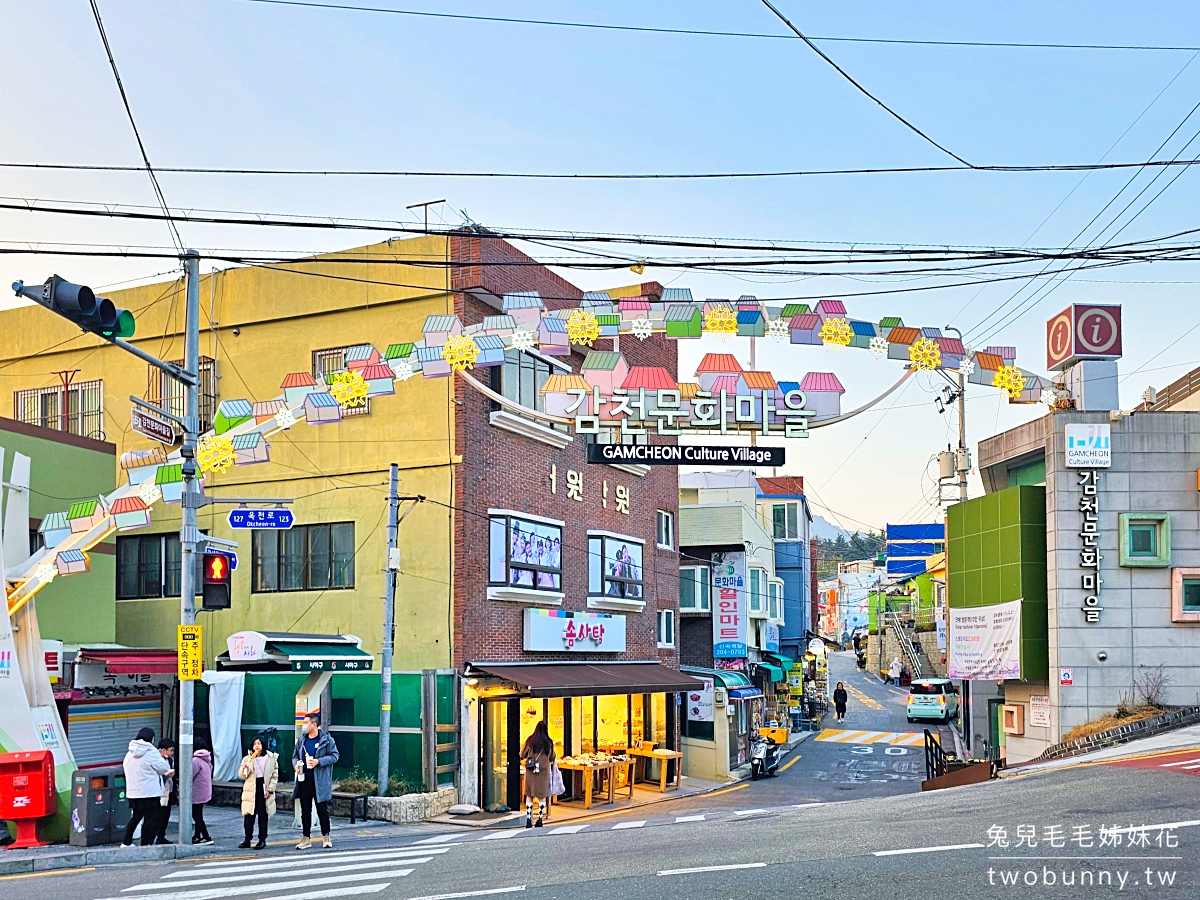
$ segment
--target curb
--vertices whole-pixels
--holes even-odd
[[[16,875],[20,874],[126,863],[153,862],[190,858],[220,852],[228,852],[228,848],[209,845],[185,846],[171,844],[167,845],[135,846],[127,849],[117,845],[89,848],[80,848],[56,853],[12,859],[0,855],[0,875]]]

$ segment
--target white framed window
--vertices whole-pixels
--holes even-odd
[[[665,549],[674,550],[674,516],[672,512],[661,510],[657,510],[657,535],[656,542],[658,547]]]
[[[623,536],[599,532],[588,532],[589,596],[641,601],[643,596],[643,546],[641,541]]]
[[[765,614],[767,606],[767,574],[765,570],[760,568],[749,568],[750,613],[756,613]]]
[[[675,644],[675,611],[670,609],[658,610],[657,619],[657,647],[662,648],[673,648]]]
[[[774,620],[782,619],[783,599],[783,582],[771,580],[768,585],[768,618]]]
[[[711,610],[710,591],[711,586],[710,575],[710,570],[708,566],[687,566],[680,569],[679,580],[679,606],[681,612],[707,612]]]
[[[772,504],[771,511],[771,522],[774,539],[799,539],[799,502],[785,502]]]
[[[528,590],[558,592],[562,590],[562,529],[560,525],[509,515],[492,514],[490,523],[489,584],[523,588]]]

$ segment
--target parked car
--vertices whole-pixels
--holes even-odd
[[[930,719],[946,722],[958,715],[959,703],[957,688],[950,679],[943,678],[922,678],[912,681],[907,701],[907,720],[911,723],[919,719]]]

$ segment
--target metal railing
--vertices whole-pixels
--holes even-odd
[[[939,739],[928,729],[924,729],[924,745],[926,780],[946,774],[947,770],[947,756],[942,748]]]
[[[912,678],[921,678],[922,670],[919,654],[914,650],[912,642],[912,635],[906,627],[898,614],[892,611],[888,611],[885,620],[888,627],[894,629],[897,638],[901,645],[901,649],[909,666]]]

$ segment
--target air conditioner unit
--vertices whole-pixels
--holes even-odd
[[[724,707],[727,702],[727,696],[724,688],[714,688],[714,705],[717,707]]]

